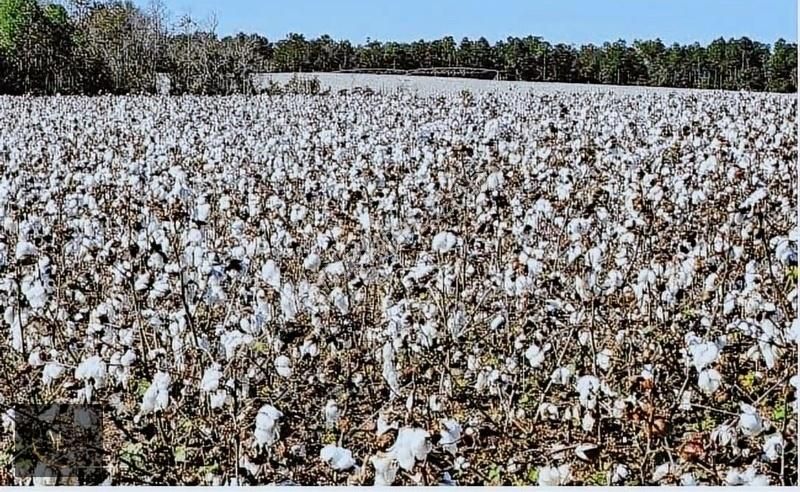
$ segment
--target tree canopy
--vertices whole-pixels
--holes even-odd
[[[553,44],[539,36],[512,37],[492,43],[483,38],[457,40],[449,36],[440,39],[403,42],[369,40],[360,45],[325,35],[310,39],[297,32],[273,42],[256,33],[217,37],[213,20],[203,23],[185,16],[173,23],[157,0],[145,9],[127,1],[70,0],[68,7],[34,0],[0,0],[0,93],[122,93],[154,91],[156,72],[169,72],[176,92],[215,94],[248,91],[249,74],[256,72],[322,72],[348,70],[407,71],[440,67],[462,67],[485,70],[485,76],[509,80],[660,86],[666,87],[791,92],[797,89],[797,44],[780,39],[771,45],[745,37],[713,40],[710,44],[667,45],[661,40],[614,40],[598,45]]]

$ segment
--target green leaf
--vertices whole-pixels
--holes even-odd
[[[710,415],[706,415],[700,424],[700,426],[701,430],[705,431],[709,431],[713,430],[716,426],[716,422],[714,418]]]
[[[143,379],[140,379],[136,381],[136,391],[139,397],[143,397],[150,385],[150,382],[147,381]]]
[[[533,467],[535,468],[529,468],[526,477],[529,484],[536,484],[538,483],[539,473],[538,468]]]
[[[492,465],[491,469],[489,470],[488,477],[492,482],[498,482],[499,484],[502,471],[500,466],[495,464],[496,465]]]
[[[739,381],[741,385],[744,389],[750,389],[754,386],[755,382],[755,373],[751,371],[746,374],[739,377]]]
[[[772,416],[773,420],[778,421],[783,421],[786,417],[786,407],[787,406],[783,405],[779,407],[774,408]]]
[[[174,458],[177,464],[178,463],[182,463],[186,462],[186,448],[183,446],[179,446],[175,448],[174,453]]]

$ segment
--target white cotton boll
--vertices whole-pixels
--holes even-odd
[[[564,464],[557,467],[543,466],[538,469],[538,486],[562,486],[567,484],[571,479],[571,468],[569,464]]]
[[[94,384],[96,388],[100,388],[103,386],[107,373],[107,366],[100,356],[93,356],[81,362],[75,370],[75,378],[82,381],[94,380]]]
[[[447,253],[453,249],[457,243],[457,237],[452,233],[448,231],[444,231],[435,235],[432,241],[431,245],[431,249],[435,252],[443,254]]]
[[[206,203],[201,203],[196,206],[193,214],[193,218],[196,222],[204,224],[207,223],[210,213],[211,209],[210,204]]]
[[[560,385],[567,385],[572,375],[572,370],[567,367],[561,367],[554,370],[550,377],[553,384]]]
[[[133,288],[137,291],[144,291],[149,288],[150,280],[150,272],[145,272],[138,275]]]
[[[343,471],[351,469],[355,465],[355,461],[350,450],[329,444],[323,447],[320,453],[320,459],[333,469],[339,471]]]
[[[576,383],[576,389],[579,394],[579,400],[582,406],[589,409],[595,408],[597,402],[596,398],[596,394],[600,386],[600,382],[597,377],[590,375],[586,375],[579,378]]]
[[[34,350],[29,354],[28,359],[28,365],[35,368],[44,365],[44,362],[41,360],[39,350]]]
[[[337,261],[326,266],[324,270],[325,273],[334,276],[340,276],[345,274],[345,267],[343,261]]]
[[[603,254],[601,249],[597,247],[593,247],[585,254],[586,265],[590,267],[595,271],[600,271],[602,268]]]
[[[338,422],[340,417],[339,408],[335,400],[328,400],[323,410],[323,414],[325,419],[326,425],[331,426],[335,426]]]
[[[15,259],[18,261],[26,260],[30,258],[35,257],[38,253],[38,249],[32,243],[25,241],[21,241],[16,244],[15,251]]]
[[[276,358],[274,364],[277,373],[282,377],[287,378],[291,377],[293,371],[291,365],[291,361],[286,355],[281,355]]]
[[[441,437],[439,443],[444,450],[455,456],[457,449],[457,444],[461,438],[462,428],[458,422],[452,419],[448,419],[443,422],[444,429],[439,432]]]
[[[223,389],[219,389],[213,393],[210,397],[210,408],[215,409],[221,408],[228,402],[230,398],[227,391]]]
[[[678,407],[678,409],[683,411],[687,411],[691,410],[692,406],[692,400],[693,394],[692,390],[686,389],[681,395],[681,401]]]
[[[778,433],[776,433],[766,437],[763,447],[763,451],[768,461],[773,462],[777,461],[782,455],[785,443],[783,437]]]
[[[169,404],[169,394],[171,383],[171,378],[169,374],[162,372],[157,372],[154,376],[153,380],[145,392],[142,398],[142,402],[140,408],[140,413],[144,415],[166,409]]]
[[[219,341],[224,348],[227,360],[231,360],[235,354],[237,349],[241,345],[245,345],[250,344],[253,340],[252,336],[238,331],[237,329],[232,331],[226,332],[221,335]]]
[[[312,272],[316,272],[320,270],[321,261],[320,256],[314,253],[310,253],[304,260],[303,264],[303,268]]]
[[[550,344],[545,344],[543,348],[535,344],[531,344],[525,352],[525,356],[528,360],[531,367],[536,368],[540,367],[544,361],[546,357],[546,352],[551,348]]]
[[[385,416],[381,414],[378,417],[376,425],[376,432],[378,436],[380,436],[393,429],[398,430],[399,426],[398,422],[394,421],[390,423],[386,420]]]
[[[298,311],[297,303],[297,299],[295,295],[294,286],[290,283],[286,283],[281,290],[280,295],[280,304],[282,315],[285,321],[294,321]]]
[[[729,425],[722,424],[713,430],[710,435],[711,442],[716,444],[718,446],[724,448],[736,440],[736,429]]]
[[[201,381],[200,386],[201,391],[208,393],[214,392],[218,389],[220,380],[223,375],[218,364],[214,364],[213,366],[205,370]]]
[[[734,486],[740,485],[751,486],[769,486],[770,482],[768,477],[757,473],[757,471],[753,466],[748,466],[743,473],[742,471],[735,469],[730,469],[726,475],[725,481],[727,485]]]
[[[674,465],[668,462],[657,466],[653,473],[652,481],[659,482],[665,478],[676,473],[678,468]]]
[[[680,482],[681,486],[695,486],[700,485],[694,474],[690,473],[685,473],[680,476]]]
[[[485,186],[487,190],[492,191],[496,190],[504,185],[505,181],[503,174],[500,170],[489,175],[486,180]]]
[[[63,375],[65,369],[64,366],[56,362],[48,362],[45,366],[43,370],[42,377],[42,381],[45,386],[48,386]]]
[[[407,471],[412,471],[416,460],[424,461],[431,450],[431,445],[428,439],[430,437],[428,432],[423,429],[406,427],[399,430],[395,443],[391,447],[388,451],[397,460],[400,467]]]
[[[369,459],[375,470],[375,477],[374,486],[391,486],[395,480],[398,469],[398,461],[390,454],[378,453]]]
[[[739,417],[739,422],[738,427],[743,434],[748,437],[760,434],[763,430],[763,423],[762,419],[755,408],[747,404],[742,403],[740,406],[742,412]]]
[[[268,260],[262,267],[261,274],[261,278],[270,286],[277,291],[280,291],[281,283],[281,273],[279,268],[273,260]]]
[[[557,406],[553,404],[548,402],[544,402],[538,409],[538,414],[543,418],[553,421],[557,421],[559,418],[559,411]]]
[[[703,369],[698,376],[698,386],[705,394],[712,394],[718,390],[721,384],[722,376],[716,369]]]
[[[280,432],[278,420],[283,417],[283,414],[273,406],[268,404],[261,407],[258,412],[256,418],[255,432],[254,433],[257,446],[270,446],[278,440]]]
[[[399,375],[394,364],[394,350],[391,342],[386,342],[382,349],[383,368],[382,373],[384,379],[392,391],[391,399],[400,393]]]
[[[613,353],[610,349],[606,348],[596,354],[595,360],[598,367],[605,371],[609,369]]]
[[[698,372],[703,370],[706,367],[714,363],[717,359],[719,355],[719,350],[717,346],[714,342],[706,342],[704,343],[696,343],[689,346],[688,350],[692,358],[692,362]]]
[[[47,299],[47,293],[42,283],[38,280],[26,285],[23,281],[22,291],[32,309],[41,309],[46,305]]]
[[[317,345],[314,341],[309,339],[310,340],[305,340],[300,350],[301,357],[307,355],[312,358],[317,356],[319,352]]]
[[[329,298],[340,314],[345,315],[349,314],[349,301],[348,297],[341,288],[337,287],[330,293]]]
[[[581,422],[581,428],[586,432],[591,432],[593,429],[596,421],[594,417],[591,412],[587,411],[584,415]]]
[[[618,484],[623,482],[629,476],[629,471],[626,465],[622,464],[617,464],[614,468],[611,479],[611,484]]]
[[[490,324],[490,328],[492,331],[496,331],[505,324],[505,317],[502,315],[498,315],[496,316],[495,316]]]

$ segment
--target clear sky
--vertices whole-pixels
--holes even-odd
[[[359,43],[367,39],[406,41],[440,38],[449,34],[458,41],[465,36],[472,38],[484,36],[491,42],[510,36],[539,35],[552,42],[580,43],[660,38],[665,42],[689,43],[697,41],[705,44],[720,36],[729,37],[745,36],[770,44],[781,37],[790,41],[797,41],[797,0],[226,0],[162,0],[174,16],[186,13],[203,18],[214,12],[218,21],[218,34],[224,35],[239,32],[257,32],[273,40],[284,38],[291,31],[311,37],[325,34]],[[146,5],[149,0],[136,0],[137,4]]]

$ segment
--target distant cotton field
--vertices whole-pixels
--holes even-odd
[[[2,307],[0,483],[51,483],[76,472],[35,459],[19,462],[12,437],[21,405],[61,403],[104,405],[102,428],[107,484],[601,485],[694,484],[797,485],[799,323],[796,317],[798,272],[796,97],[660,90],[473,90],[448,90],[349,94],[200,98],[0,98],[0,303]]]

